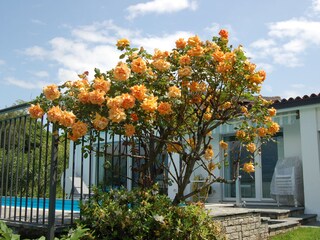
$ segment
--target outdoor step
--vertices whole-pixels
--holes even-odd
[[[279,206],[281,207],[273,206],[268,206],[264,205],[266,206],[247,206],[247,208],[254,209],[254,211],[259,212],[261,215],[261,217],[268,217],[272,219],[285,219],[285,218],[298,216],[304,214],[304,207],[293,207]]]
[[[298,221],[290,220],[291,219],[275,220],[273,219],[268,222],[269,236],[272,236],[292,230],[299,226],[300,226],[300,223]]]
[[[303,214],[299,215],[292,217],[287,218],[294,221],[298,221],[301,225],[305,225],[311,223],[316,222],[317,218],[317,214]]]

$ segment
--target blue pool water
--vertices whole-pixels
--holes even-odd
[[[0,198],[1,204],[3,206],[20,207],[26,207],[31,208],[31,207],[35,209],[38,208],[43,209],[41,208],[45,207],[45,209],[49,209],[49,199],[37,198],[24,198],[16,197],[18,198],[12,197],[4,197],[4,196]],[[79,212],[80,210],[79,204],[79,200],[75,200],[67,199],[64,200],[60,199],[56,199],[56,210],[60,210],[71,211],[73,205],[73,211]]]

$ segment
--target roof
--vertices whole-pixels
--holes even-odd
[[[294,98],[283,99],[279,100],[279,99],[274,101],[274,102],[272,105],[274,108],[279,109],[289,108],[303,106],[315,104],[320,104],[320,93],[318,94],[313,93],[310,95],[305,95],[302,97],[298,96]]]

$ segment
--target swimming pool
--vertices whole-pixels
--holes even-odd
[[[44,207],[45,209],[49,209],[49,199],[39,198],[29,198],[21,197],[23,198],[17,197],[18,198],[12,197],[7,197],[3,196],[0,198],[1,204],[2,206],[21,207],[19,206],[24,207],[36,209],[38,208],[42,209]],[[74,210],[72,211],[78,212],[80,211],[79,202],[80,204],[79,200],[64,199],[56,199],[56,210],[62,210],[69,211]]]

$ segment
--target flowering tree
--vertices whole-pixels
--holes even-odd
[[[88,72],[79,75],[80,79],[73,82],[69,81],[60,86],[52,85],[45,87],[43,92],[29,109],[31,116],[35,118],[41,117],[46,111],[49,121],[57,124],[67,132],[70,139],[76,141],[92,129],[97,132],[107,130],[113,133],[126,136],[133,149],[138,139],[145,152],[139,159],[144,162],[138,170],[141,177],[140,184],[147,187],[151,185],[160,169],[167,172],[169,176],[179,187],[174,202],[178,203],[193,194],[184,195],[184,191],[196,166],[201,166],[209,174],[204,188],[217,181],[224,181],[221,177],[215,176],[213,170],[222,163],[214,152],[211,144],[212,140],[211,131],[223,124],[240,121],[236,136],[247,150],[252,153],[257,152],[259,147],[255,143],[257,138],[268,139],[279,130],[279,126],[270,119],[275,115],[275,109],[269,109],[270,102],[260,97],[261,86],[266,76],[264,70],[257,70],[255,65],[251,63],[240,46],[234,49],[228,45],[228,31],[221,30],[218,37],[213,37],[212,41],[201,41],[198,36],[190,37],[187,41],[181,38],[176,41],[176,47],[171,52],[156,50],[151,54],[142,48],[131,48],[128,39],[122,39],[117,42],[118,49],[122,51],[121,60],[112,70],[102,73],[96,68],[93,81],[88,80]],[[181,165],[177,166],[175,161],[170,161],[173,166],[171,170],[159,156],[166,152],[170,158],[175,154],[180,155]],[[250,160],[241,169],[249,173],[254,171],[254,163]],[[229,144],[221,141],[220,146],[225,155]],[[136,157],[137,152],[133,151],[129,155]]]

